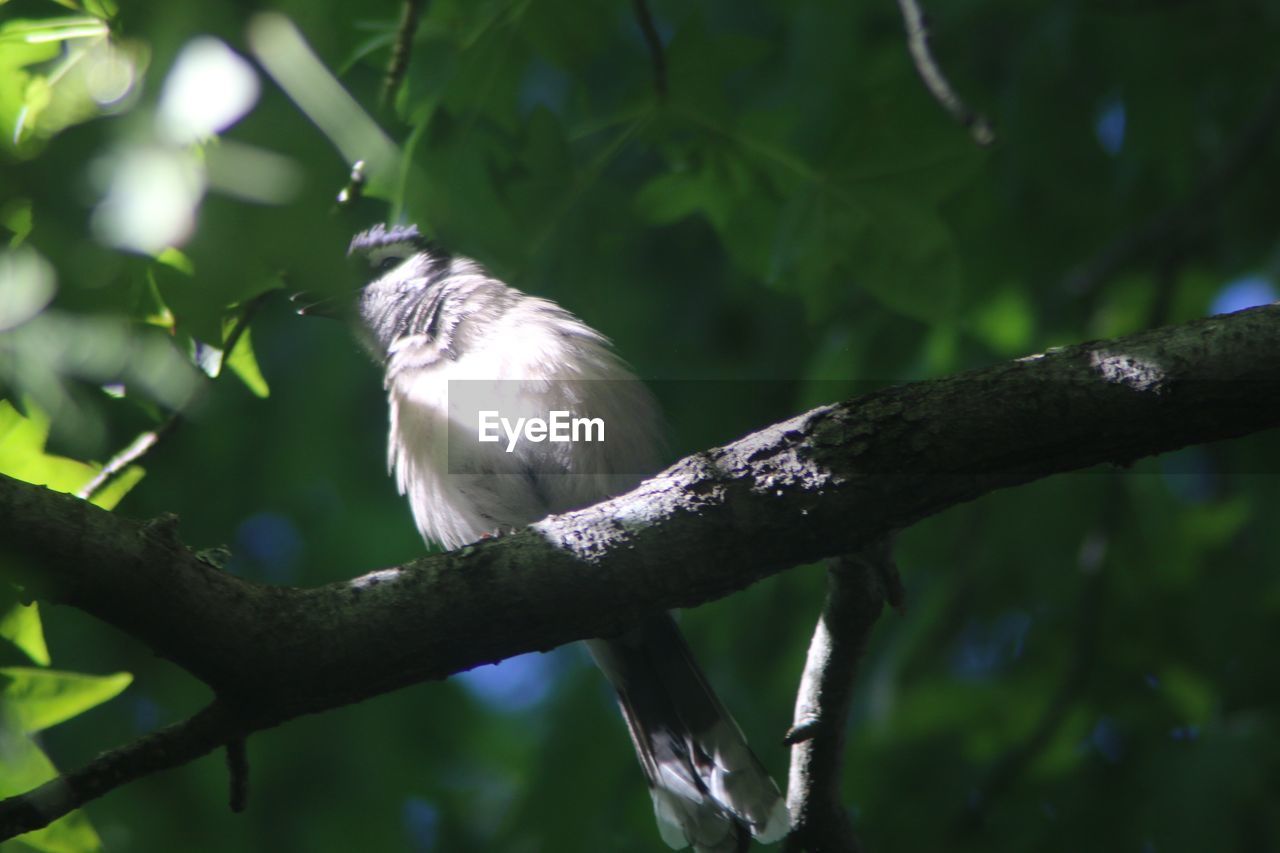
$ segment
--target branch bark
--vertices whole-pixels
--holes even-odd
[[[828,590],[823,612],[812,639],[797,696],[793,727],[785,740],[793,746],[787,796],[792,828],[785,850],[818,853],[859,853],[862,849],[842,798],[843,764],[848,719],[854,693],[854,682],[874,625],[886,602],[902,603],[890,538],[876,542],[859,552],[836,559],[828,569]]]
[[[588,637],[614,635],[653,609],[693,606],[731,593],[789,567],[856,550],[929,515],[992,491],[1065,471],[1118,463],[1192,444],[1235,437],[1280,425],[1280,307],[1268,306],[1123,338],[1074,346],[945,379],[890,388],[803,414],[727,445],[688,457],[619,498],[542,521],[516,533],[314,589],[272,587],[245,581],[204,562],[180,542],[172,516],[141,523],[113,515],[73,497],[0,477],[0,559],[29,595],[74,606],[130,634],[212,686],[221,707],[235,708],[234,736],[490,662]],[[0,802],[0,838],[39,827],[59,815],[44,809],[33,823],[28,796]]]
[[[382,88],[379,95],[379,110],[384,113],[391,109],[408,67],[420,17],[426,0],[404,0],[393,46]]]
[[[661,39],[646,0],[633,0],[633,8],[636,20],[649,52],[653,71],[655,93],[660,100],[666,97],[668,88],[665,54]]]

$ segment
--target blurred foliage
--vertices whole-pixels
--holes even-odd
[[[0,4],[0,228],[0,471],[72,492],[138,434],[166,426],[162,442],[95,499],[136,518],[176,511],[193,547],[231,546],[228,569],[266,582],[313,585],[418,556],[423,548],[383,468],[384,403],[378,374],[339,325],[294,317],[284,292],[338,293],[358,283],[342,261],[351,232],[396,210],[521,288],[556,299],[608,334],[664,400],[674,454],[695,450],[875,383],[939,376],[1045,348],[1273,300],[1280,266],[1280,146],[1276,139],[1280,2],[931,2],[937,58],[961,96],[994,121],[998,143],[982,150],[929,99],[908,59],[895,3],[651,2],[664,52],[669,94],[658,97],[649,52],[627,1],[435,0],[425,10],[403,86],[377,119],[398,154],[307,65],[297,92],[333,144],[263,71],[261,11],[284,13],[359,105],[374,114],[400,15],[399,2],[139,3],[14,0]],[[1280,850],[1280,696],[1276,438],[1262,435],[1105,471],[1062,477],[958,507],[903,534],[899,548],[909,607],[877,627],[853,715],[846,797],[869,850]],[[12,849],[176,850],[638,851],[660,849],[647,795],[607,689],[577,649],[558,650],[295,722],[251,739],[252,801],[244,816],[225,810],[225,770],[217,757],[125,787],[81,812]],[[3,795],[78,763],[103,749],[190,713],[207,698],[198,683],[127,638],[65,608],[37,610],[6,591],[0,605]],[[795,683],[824,586],[820,568],[806,567],[685,615],[684,624],[715,685],[779,780]],[[361,145],[374,165],[366,200],[339,211],[333,202]],[[1095,261],[1168,213],[1172,225],[1098,275]]]

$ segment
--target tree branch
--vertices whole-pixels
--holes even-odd
[[[155,428],[142,432],[127,446],[112,457],[96,475],[76,493],[77,497],[88,500],[98,493],[120,473],[145,455],[179,424],[180,418],[178,412],[173,412]]]
[[[785,850],[815,853],[858,853],[862,849],[842,800],[842,772],[848,717],[852,703],[854,681],[874,625],[885,603],[894,599],[897,586],[891,539],[883,539],[855,554],[839,558],[828,567],[828,591],[824,609],[812,639],[797,696],[793,727],[785,740],[793,746],[787,797],[792,826]]]
[[[223,705],[236,709],[236,735],[532,650],[545,650],[582,638],[615,635],[653,609],[693,606],[728,594],[795,565],[854,551],[920,519],[993,490],[1108,462],[1121,463],[1192,444],[1235,437],[1280,425],[1280,306],[1268,306],[1123,338],[1074,346],[949,378],[884,389],[848,402],[826,406],[684,459],[619,498],[543,520],[519,532],[341,582],[308,589],[271,587],[232,576],[196,556],[179,541],[171,515],[140,524],[69,496],[0,476],[0,559],[29,595],[74,606],[130,634],[210,685]],[[0,802],[0,824],[33,807],[28,796]],[[200,744],[225,742],[226,728]],[[66,811],[43,809],[45,822]],[[173,764],[152,762],[142,772]]]
[[[139,460],[176,428],[182,420],[182,411],[174,411],[155,428],[141,433],[127,446],[111,458],[97,474],[75,494],[78,498],[89,500],[131,464]],[[269,290],[252,298],[244,304],[236,321],[223,343],[218,376],[235,349]],[[201,397],[207,386],[200,386],[189,406]]]
[[[237,729],[235,718],[215,702],[190,718],[139,738],[129,744],[100,755],[79,770],[58,777],[25,794],[0,801],[0,839],[5,839],[46,826],[62,816],[113,789],[146,775],[185,764],[217,748],[233,736]]]
[[[402,13],[382,89],[379,96],[379,111],[385,111],[390,108],[407,70],[412,51],[412,46],[425,0],[403,0]]]
[[[931,95],[957,122],[967,129],[975,142],[981,146],[991,145],[995,140],[994,130],[985,116],[974,112],[959,98],[937,64],[930,50],[928,26],[917,0],[897,0],[906,31],[908,49],[918,73]]]
[[[635,17],[649,51],[653,71],[655,91],[659,99],[666,98],[668,87],[665,55],[661,40],[648,5],[647,0],[634,0],[633,5]]]

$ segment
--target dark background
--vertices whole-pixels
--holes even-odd
[[[998,142],[983,149],[927,95],[910,60],[894,2],[652,2],[669,92],[656,98],[653,66],[630,2],[436,0],[426,10],[398,100],[378,117],[414,163],[414,178],[370,190],[407,199],[406,216],[520,288],[556,300],[602,331],[663,399],[674,454],[698,450],[876,383],[942,376],[1033,352],[1274,300],[1280,257],[1280,3],[969,1],[930,4],[937,58],[962,98],[993,121]],[[899,550],[908,610],[886,615],[873,636],[851,722],[845,798],[869,850],[1278,850],[1280,772],[1277,440],[1267,434],[1108,470],[1062,476],[955,508],[902,534]],[[136,782],[87,807],[106,850],[650,851],[662,849],[640,771],[608,690],[579,648],[570,646],[304,719],[251,738],[251,808],[230,814],[221,756]],[[343,258],[351,232],[388,213],[377,200],[333,214],[349,165],[265,75],[257,107],[224,138],[288,156],[304,179],[290,202],[266,206],[209,191],[183,250],[195,273],[102,245],[90,227],[105,156],[152,140],[156,100],[177,54],[194,35],[214,34],[246,57],[245,24],[260,5],[247,3],[128,4],[112,22],[113,37],[149,56],[137,94],[85,123],[31,130],[14,145],[20,75],[0,85],[2,211],[31,207],[33,226],[24,241],[53,267],[59,287],[39,339],[1,330],[0,373],[8,400],[53,418],[49,452],[101,463],[168,412],[137,374],[163,360],[133,349],[115,369],[83,354],[105,319],[190,360],[198,341],[217,346],[245,300],[276,287],[334,292],[360,283]],[[141,463],[147,474],[118,507],[131,518],[175,511],[190,546],[232,548],[229,570],[271,584],[316,585],[408,560],[425,550],[384,468],[385,406],[378,371],[338,322],[298,319],[281,291],[257,302],[250,340],[268,397],[226,372]],[[811,565],[681,616],[684,628],[718,691],[780,783],[795,686],[823,591],[822,569]],[[54,667],[72,672],[135,674],[123,695],[40,735],[40,744],[61,768],[192,712],[208,698],[195,680],[77,611],[42,609]],[[279,3],[359,102],[373,113],[401,7],[392,1]],[[16,0],[0,7],[3,26],[73,14],[52,2]],[[0,40],[0,62],[40,78],[51,66],[19,62],[13,40]],[[119,373],[127,384],[120,400],[95,390]]]

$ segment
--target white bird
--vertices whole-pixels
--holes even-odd
[[[422,237],[417,228],[376,226],[354,237],[349,253],[367,257],[376,277],[359,293],[359,337],[383,367],[390,412],[388,464],[424,538],[449,549],[525,526],[550,514],[592,504],[629,488],[656,469],[659,425],[653,397],[613,352],[607,339],[562,307],[502,284],[471,259],[450,255]],[[587,641],[592,656],[614,687],[649,785],[661,836],[674,849],[692,846],[699,852],[744,851],[753,837],[765,843],[781,839],[790,829],[784,798],[708,685],[669,613],[655,612],[622,636]],[[561,424],[586,424],[576,440],[553,441],[550,426],[558,417]],[[497,441],[480,439],[497,431],[503,425]]]

